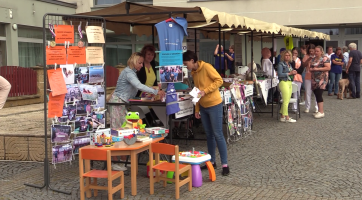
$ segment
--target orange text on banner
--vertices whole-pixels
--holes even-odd
[[[102,64],[104,63],[103,52],[103,48],[101,47],[88,46],[86,49],[86,61],[87,63],[96,64]]]
[[[59,64],[66,64],[66,50],[64,46],[59,46],[55,47],[49,47],[51,48],[46,47],[46,65],[54,65],[56,62],[59,66]]]
[[[85,47],[79,48],[81,47],[76,46],[72,46],[67,49],[67,63],[70,64],[75,64],[73,63],[82,64],[86,64],[86,54]]]
[[[67,92],[67,90],[64,78],[62,73],[62,69],[60,68],[55,69],[57,70],[51,69],[47,71],[49,83],[50,87],[52,91],[52,95],[55,96],[56,96],[68,93]]]
[[[65,98],[65,94],[59,95],[54,97],[51,91],[49,95],[48,110],[48,118],[58,117],[62,116],[63,107]]]
[[[56,34],[55,38],[55,42],[58,43],[63,43],[63,45],[65,41],[72,43],[74,43],[74,27],[71,25],[55,25],[55,34]]]

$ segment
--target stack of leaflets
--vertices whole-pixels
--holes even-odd
[[[147,136],[137,135],[137,141],[135,142],[145,142],[152,141],[152,138],[151,138]]]
[[[162,134],[169,133],[169,130],[161,127],[153,127],[151,128],[147,128],[144,130],[148,133],[153,134]]]

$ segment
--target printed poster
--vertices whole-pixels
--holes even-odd
[[[104,63],[103,52],[103,48],[101,47],[95,47],[91,46],[93,47],[87,47],[86,50],[86,61],[87,63],[96,64]]]
[[[179,112],[175,113],[175,117],[176,119],[187,116],[192,115],[193,115],[194,112],[193,111],[194,106],[191,100],[184,100],[186,101],[182,101],[178,102],[180,110]]]
[[[63,77],[62,70],[61,68],[57,68],[56,70],[51,69],[47,71],[50,88],[52,91],[52,95],[55,96],[56,96],[68,93],[67,92],[67,90],[64,78]]]
[[[60,65],[61,70],[62,68],[62,73],[66,84],[74,84],[74,79],[75,81],[74,74],[74,66],[72,65]]]
[[[66,59],[66,50],[64,46],[58,46],[54,47],[49,47],[51,48],[46,47],[46,65],[54,65],[55,63],[59,65],[62,64],[66,64],[67,60]]]
[[[62,116],[63,110],[64,101],[65,97],[65,94],[61,95],[55,96],[52,95],[52,93],[51,91],[49,95],[48,110],[48,118],[58,117]]]
[[[159,54],[159,65],[162,66],[179,65],[183,66],[183,52],[181,51],[160,51]]]
[[[86,64],[86,52],[85,47],[81,47],[81,48],[77,46],[70,46],[67,50],[67,63],[70,64],[75,64],[73,63],[82,64]]]
[[[174,65],[175,66],[163,66],[159,68],[159,76],[161,80],[162,83],[182,82],[183,82],[183,77],[182,66],[178,66]]]
[[[54,27],[56,36],[55,38],[55,42],[58,43],[62,43],[67,42],[74,43],[74,29],[73,25],[55,25]]]
[[[86,31],[88,42],[89,43],[105,43],[104,35],[103,30],[103,28],[99,26],[88,26],[86,27]]]

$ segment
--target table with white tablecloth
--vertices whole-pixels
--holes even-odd
[[[258,84],[261,90],[262,95],[266,105],[267,105],[268,92],[270,88],[273,88],[277,86],[279,82],[278,78],[274,78],[272,79],[258,80]]]

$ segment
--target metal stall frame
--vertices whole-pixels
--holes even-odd
[[[49,160],[48,155],[48,138],[47,131],[48,133],[47,126],[47,102],[48,104],[47,94],[48,90],[47,85],[48,80],[47,79],[46,51],[47,45],[46,46],[47,34],[46,21],[50,22],[49,21],[48,17],[52,17],[56,18],[57,17],[62,18],[62,20],[76,19],[83,20],[87,22],[90,20],[97,20],[97,22],[101,22],[103,27],[104,34],[104,38],[106,41],[106,21],[103,17],[93,16],[69,15],[60,14],[52,13],[48,13],[43,16],[43,69],[44,75],[43,73],[44,85],[43,83],[44,91],[44,138],[45,148],[44,152],[45,156],[44,161],[44,179],[43,185],[40,186],[26,183],[24,185],[32,187],[41,189],[45,188],[57,192],[69,195],[72,193],[54,189],[52,188],[50,184]],[[103,50],[103,57],[105,63],[106,57],[106,43],[102,44]],[[106,83],[106,68],[104,65],[104,83]],[[104,97],[106,103],[106,84],[104,84],[104,90],[105,94]],[[107,121],[106,119],[105,117],[105,121]]]

